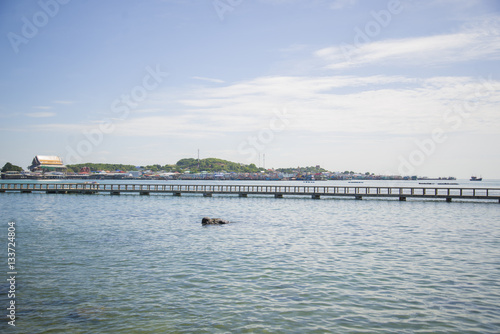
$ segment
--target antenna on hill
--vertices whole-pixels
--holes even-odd
[[[198,148],[198,171],[200,167],[200,151]]]

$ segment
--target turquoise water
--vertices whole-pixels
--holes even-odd
[[[7,273],[6,256],[8,220],[16,221],[17,308],[15,329],[3,321],[0,325],[4,333],[500,333],[500,205],[496,203],[373,200],[289,198],[217,196],[210,198],[199,196],[77,195],[0,193],[1,220],[0,235],[2,245],[0,272]],[[224,226],[201,226],[202,216],[220,217],[235,222]],[[8,284],[2,279],[0,300],[6,313]]]

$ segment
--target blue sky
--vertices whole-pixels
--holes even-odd
[[[472,173],[500,180],[500,65],[500,2],[493,0],[402,0],[378,1],[344,0],[164,0],[152,1],[42,0],[1,2],[0,7],[1,53],[0,102],[1,165],[8,161],[26,168],[35,154],[58,155],[67,163],[97,162],[124,163],[137,165],[174,163],[181,158],[202,156],[263,165],[264,154],[267,168],[312,165],[320,165],[330,170],[349,170],[390,174],[469,177]]]

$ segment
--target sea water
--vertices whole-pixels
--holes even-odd
[[[208,198],[197,195],[170,196],[45,194],[1,193],[0,198],[0,257],[0,272],[4,278],[0,284],[1,333],[401,333],[500,333],[500,205],[496,202],[452,202],[420,200],[376,200],[290,198],[218,196]],[[15,327],[8,324],[9,290],[7,259],[8,222],[16,222],[16,316]],[[218,217],[234,222],[223,226],[201,226],[203,216]]]

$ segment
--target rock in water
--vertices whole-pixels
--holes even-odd
[[[203,218],[202,219],[202,225],[216,225],[227,224],[231,222],[218,218],[213,218],[205,217]]]

